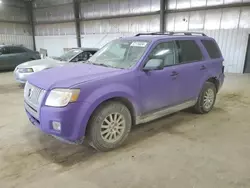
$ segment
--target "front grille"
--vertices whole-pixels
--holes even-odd
[[[26,84],[24,90],[24,97],[25,109],[35,118],[39,121],[40,109],[40,107],[46,91],[29,83],[30,82],[26,82]]]
[[[25,86],[24,93],[24,97],[27,102],[30,103],[36,107],[38,107],[40,104],[45,93],[45,90],[39,88],[27,82]]]

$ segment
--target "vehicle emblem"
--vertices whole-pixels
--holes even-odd
[[[28,91],[28,97],[30,98],[32,96],[33,90],[30,88]]]

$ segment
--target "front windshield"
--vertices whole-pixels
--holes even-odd
[[[110,67],[124,69],[130,68],[134,66],[142,56],[144,53],[146,49],[149,42],[147,41],[134,41],[120,40],[116,40],[109,43],[100,50],[89,59],[89,63],[91,63],[97,65]]]
[[[65,53],[59,57],[59,60],[64,61],[68,61],[81,52],[82,52],[82,51],[78,49],[74,49],[72,50],[71,50]]]

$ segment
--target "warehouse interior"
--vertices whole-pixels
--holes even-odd
[[[217,97],[214,109],[211,113],[204,115],[197,115],[185,110],[157,120],[134,127],[125,144],[114,151],[102,153],[94,150],[87,145],[74,145],[63,143],[56,139],[39,131],[36,127],[32,126],[26,116],[23,103],[24,89],[15,81],[12,70],[0,71],[0,102],[1,106],[0,137],[0,187],[7,188],[14,188],[67,187],[110,188],[165,187],[178,188],[183,187],[194,188],[198,187],[207,188],[250,188],[250,149],[249,145],[250,79],[250,0],[99,0],[0,0],[0,45],[21,45],[27,48],[41,53],[45,50],[48,57],[58,57],[70,48],[101,48],[112,40],[132,36],[141,33],[176,31],[200,32],[215,39],[224,57],[225,75],[225,82]]]

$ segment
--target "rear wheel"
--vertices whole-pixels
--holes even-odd
[[[116,148],[120,146],[124,142],[128,135],[130,131],[132,123],[131,116],[130,112],[126,106],[119,102],[110,101],[100,106],[94,113],[92,117],[88,126],[87,134],[87,138],[91,146],[100,151],[108,151]]]
[[[210,112],[213,109],[215,101],[216,101],[216,94],[217,94],[215,85],[213,84],[215,83],[207,82],[204,85],[202,90],[200,94],[197,102],[195,106],[194,107],[195,112],[198,113],[202,114]]]

